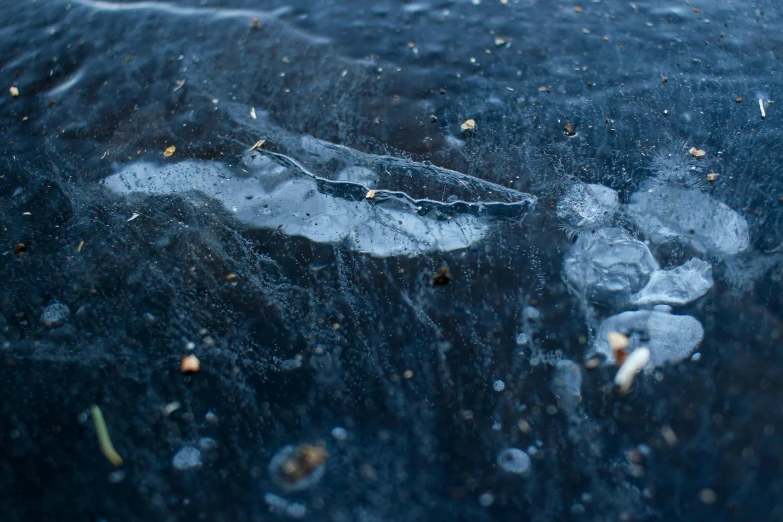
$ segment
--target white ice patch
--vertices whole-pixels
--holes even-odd
[[[627,211],[638,227],[654,244],[660,244],[677,239],[704,251],[721,255],[730,255],[742,252],[749,248],[749,227],[744,217],[724,204],[697,189],[665,185],[658,183],[647,183],[642,189],[631,196]]]
[[[604,227],[611,223],[620,206],[617,192],[600,184],[587,184],[579,182],[571,186],[563,197],[558,203],[556,211],[557,215],[564,223],[569,233],[577,233],[582,230]]]
[[[380,257],[417,254],[432,251],[451,251],[467,247],[485,237],[489,228],[488,214],[495,210],[511,215],[520,211],[527,211],[533,198],[507,203],[456,201],[448,204],[430,200],[414,200],[402,192],[380,191],[371,200],[365,197],[368,189],[364,184],[372,180],[373,172],[363,167],[343,168],[332,181],[309,175],[293,161],[280,155],[257,154],[252,158],[251,172],[242,174],[220,162],[201,162],[189,160],[166,166],[141,162],[130,165],[105,179],[104,184],[116,193],[182,194],[198,205],[201,194],[218,200],[242,222],[253,227],[276,229],[285,234],[302,236],[319,243],[341,243],[355,250]],[[488,209],[492,205],[504,207]]]
[[[684,264],[671,270],[659,270],[654,272],[646,286],[640,291],[631,297],[630,303],[639,306],[648,306],[657,304],[678,305],[683,305],[695,300],[706,294],[713,285],[712,266],[708,263],[697,258],[693,258]]]
[[[599,328],[593,346],[593,350],[604,355],[607,363],[614,363],[615,359],[607,339],[608,332],[618,332],[630,337],[629,351],[644,346],[650,350],[650,365],[654,367],[669,362],[679,362],[689,357],[704,337],[704,330],[699,321],[691,316],[673,315],[660,311],[635,311],[624,312],[606,319]]]
[[[579,294],[584,293],[589,300],[604,304],[627,301],[631,295],[641,290],[648,282],[652,273],[658,270],[659,266],[646,245],[628,235],[624,230],[617,228],[603,228],[580,234],[566,256],[564,266],[565,277],[570,286]]]

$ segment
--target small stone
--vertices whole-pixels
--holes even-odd
[[[180,471],[186,471],[200,468],[202,465],[201,454],[200,450],[192,446],[185,446],[174,455],[172,463],[175,468]]]
[[[70,310],[68,306],[62,303],[55,302],[46,307],[43,311],[40,317],[41,322],[46,328],[51,328],[63,325],[70,316]]]
[[[200,369],[200,361],[196,356],[192,355],[187,355],[182,358],[180,362],[180,371],[184,374],[188,374],[197,373]]]

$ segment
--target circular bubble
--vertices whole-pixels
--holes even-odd
[[[527,453],[517,448],[508,448],[502,451],[501,451],[497,458],[497,464],[506,472],[516,474],[524,474],[530,469],[530,458]]]

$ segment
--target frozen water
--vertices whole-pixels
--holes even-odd
[[[199,194],[217,199],[242,222],[254,227],[274,229],[289,235],[301,235],[315,242],[344,244],[357,251],[380,257],[418,254],[431,251],[451,251],[467,247],[485,237],[491,221],[497,218],[523,218],[536,200],[524,194],[501,190],[505,195],[501,199],[514,201],[466,201],[459,199],[446,203],[429,199],[415,200],[403,192],[378,190],[373,198],[367,198],[368,187],[357,182],[371,182],[371,171],[364,167],[354,167],[341,170],[336,176],[340,180],[332,181],[311,174],[293,160],[278,154],[257,154],[245,159],[251,173],[235,172],[228,165],[218,162],[185,161],[167,166],[141,162],[130,165],[104,180],[104,184],[116,193],[183,194],[198,204]],[[447,181],[458,176],[426,165],[420,179],[429,174],[437,185],[439,176]],[[419,167],[409,162],[406,169],[416,171]],[[319,161],[325,153],[321,148],[317,148]],[[396,160],[388,165],[401,168]],[[316,146],[309,140],[310,150]],[[473,186],[487,188],[474,182]]]
[[[632,195],[626,210],[637,226],[655,245],[678,239],[700,250],[719,255],[730,255],[739,253],[748,249],[750,240],[748,224],[744,217],[721,202],[695,188],[691,188],[658,183],[648,183],[640,190]]]
[[[704,331],[700,322],[693,317],[684,315],[674,315],[659,311],[629,311],[607,318],[599,327],[593,346],[594,351],[606,355],[606,363],[614,363],[614,355],[607,340],[607,333],[614,331],[627,335],[630,341],[629,350],[645,345],[650,351],[650,366],[657,366],[667,362],[679,362],[688,357],[704,338]]]
[[[557,397],[562,408],[569,413],[574,413],[582,400],[581,390],[582,380],[581,368],[574,362],[570,360],[562,360],[557,363],[553,379],[552,389]]]
[[[659,270],[654,272],[646,286],[640,291],[631,297],[630,303],[639,306],[648,306],[658,304],[683,305],[695,300],[707,293],[713,285],[712,272],[712,265],[697,258],[693,258],[684,264],[671,270]]]
[[[620,228],[602,228],[579,236],[565,258],[564,267],[565,278],[571,287],[579,294],[585,294],[588,299],[603,304],[625,301],[633,294],[642,289],[649,280],[652,273],[658,269],[658,264],[645,244],[633,238]]]
[[[598,184],[589,184],[578,182],[570,186],[564,196],[558,203],[556,212],[558,217],[562,220],[569,234],[574,234],[580,231],[604,227],[610,224],[620,207],[617,192],[608,187]]]

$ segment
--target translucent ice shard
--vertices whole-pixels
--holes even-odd
[[[711,253],[726,255],[737,254],[749,248],[749,227],[744,217],[724,204],[695,188],[675,186],[652,182],[647,184],[640,190],[631,196],[627,211],[641,231],[655,244],[659,244],[678,239],[697,248]]]
[[[712,272],[712,266],[708,263],[697,258],[693,258],[684,264],[671,270],[659,270],[653,273],[645,287],[631,297],[630,303],[639,306],[648,306],[657,304],[682,305],[695,300],[707,293],[713,285]]]
[[[563,221],[564,226],[570,235],[586,230],[604,227],[610,224],[620,207],[617,192],[603,185],[578,182],[570,187],[564,196],[558,203],[556,212],[558,217]]]
[[[660,311],[635,311],[624,312],[606,319],[599,328],[593,347],[594,351],[605,355],[607,363],[614,363],[614,356],[607,339],[608,332],[618,332],[628,336],[630,342],[628,350],[631,351],[637,347],[646,346],[650,351],[650,365],[655,366],[668,362],[678,362],[688,357],[703,339],[704,331],[699,321],[691,316],[675,315]]]
[[[307,158],[324,172],[328,168],[321,162],[331,159],[330,179],[314,175],[294,159],[278,153],[264,151],[246,155],[244,168],[239,171],[219,162],[185,161],[165,167],[149,163],[136,163],[107,178],[104,185],[118,193],[183,194],[197,202],[201,194],[218,200],[242,222],[255,227],[276,229],[286,234],[304,236],[313,241],[344,244],[350,248],[376,256],[412,255],[429,251],[449,251],[467,247],[485,236],[493,218],[522,218],[533,206],[535,197],[509,190],[478,180],[466,181],[461,174],[429,166],[421,166],[405,160],[388,160],[386,186],[393,186],[395,178],[402,185],[417,183],[421,186],[450,186],[452,198],[448,203],[431,199],[414,199],[405,192],[379,189],[368,198],[369,185],[378,174],[377,168],[369,168],[383,160],[356,152],[349,153],[338,148],[332,155],[319,149]],[[333,159],[337,152],[344,154],[342,163]],[[413,174],[389,174],[396,168]],[[309,142],[310,149],[318,147]]]
[[[652,273],[658,270],[659,266],[646,245],[628,235],[624,230],[617,228],[604,228],[582,234],[577,239],[565,258],[564,275],[571,288],[578,293],[584,293],[588,299],[603,304],[627,301],[631,295],[641,290],[648,282]]]

